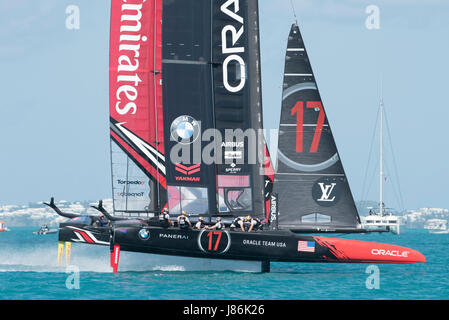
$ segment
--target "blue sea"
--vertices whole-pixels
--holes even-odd
[[[77,244],[72,244],[70,267],[57,265],[57,235],[32,235],[37,228],[11,228],[10,232],[0,233],[0,300],[38,300],[43,299],[74,300],[109,300],[113,299],[128,300],[311,300],[347,299],[351,300],[442,299],[449,299],[449,234],[434,235],[422,230],[407,230],[401,235],[385,234],[345,235],[346,238],[395,244],[415,249],[423,253],[428,263],[411,265],[326,264],[296,263],[271,263],[271,273],[260,273],[259,264],[246,262],[231,262],[151,255],[121,252],[119,272],[114,275],[109,265],[109,248]]]

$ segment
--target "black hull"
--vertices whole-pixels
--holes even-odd
[[[82,243],[90,244],[95,245],[105,245],[109,246],[111,240],[112,228],[106,227],[96,227],[88,225],[83,224],[71,223],[61,223],[59,230],[59,241],[65,242]]]
[[[298,241],[314,241],[313,237],[296,235],[288,231],[268,231],[247,233],[239,231],[187,230],[181,230],[174,228],[165,229],[158,227],[145,228],[149,234],[148,239],[143,239],[139,236],[140,228],[127,227],[115,229],[114,236],[114,243],[119,244],[121,250],[127,251],[190,257],[235,260],[292,262],[325,262],[327,258],[335,258],[326,247],[316,246],[313,252],[298,252]]]
[[[177,228],[164,228],[156,226],[138,225],[119,226],[112,228],[99,228],[88,226],[62,224],[60,229],[59,240],[73,242],[110,246],[111,254],[111,262],[122,251],[200,258],[273,262],[331,262],[354,263],[406,263],[425,262],[425,257],[417,251],[398,246],[353,240],[312,236],[299,235],[289,231],[258,231],[254,232],[201,230],[181,230]]]

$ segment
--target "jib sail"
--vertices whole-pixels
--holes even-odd
[[[360,221],[350,189],[322,102],[317,85],[298,25],[294,24],[290,31],[286,56],[281,116],[279,134],[277,164],[277,170],[275,176],[274,193],[278,195],[278,224],[280,228],[299,229],[318,229],[327,228],[350,229],[358,228]]]
[[[249,163],[249,144],[259,142],[247,139],[247,129],[252,129],[254,134],[262,125],[257,0],[173,0],[164,2],[162,43],[163,49],[163,96],[165,147],[167,151],[166,172],[170,212],[175,215],[184,210],[193,215],[210,215],[230,216],[253,213],[264,214],[263,169],[257,162]],[[236,130],[245,133],[243,138]]]
[[[163,123],[161,65],[162,0],[147,1],[143,0],[111,0],[110,52],[110,120],[112,183],[115,215],[143,216],[166,205],[167,200],[165,174],[166,175],[164,146]]]

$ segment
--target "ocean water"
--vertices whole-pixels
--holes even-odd
[[[0,233],[0,300],[74,299],[166,300],[321,300],[346,299],[353,300],[395,299],[449,299],[449,234],[433,235],[423,230],[406,230],[405,234],[397,236],[390,234],[345,235],[346,238],[402,245],[422,252],[427,257],[427,263],[411,265],[389,265],[302,263],[272,263],[271,273],[259,273],[259,264],[244,262],[231,262],[151,255],[121,252],[119,273],[113,274],[109,264],[109,249],[105,247],[95,247],[79,244],[72,244],[71,268],[57,267],[57,235],[32,235],[36,228],[12,228],[11,232]],[[378,286],[373,288],[373,275],[370,270],[378,271]]]

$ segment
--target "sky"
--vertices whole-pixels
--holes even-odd
[[[404,208],[435,207],[449,208],[449,172],[448,168],[449,148],[446,125],[449,115],[447,95],[449,44],[449,2],[442,0],[292,0],[294,12],[290,0],[259,0],[260,14],[264,123],[266,129],[277,129],[279,123],[285,50],[288,33],[296,14],[330,123],[355,199],[378,199],[378,185],[376,173],[377,145],[371,155],[371,170],[367,168],[381,92],[381,81],[393,148],[391,153],[385,144],[385,163],[394,170],[393,153],[398,171],[388,170],[384,188],[387,205],[399,207],[393,183],[399,182]],[[108,93],[109,8],[107,0],[22,0],[10,1],[0,0],[0,161],[0,204],[25,204],[29,202],[48,200],[51,196],[67,200],[94,200],[111,197],[109,142]],[[67,8],[75,4],[80,11],[80,29],[66,28]],[[365,11],[371,5],[379,7],[379,29],[367,29],[366,20],[371,15]]]

